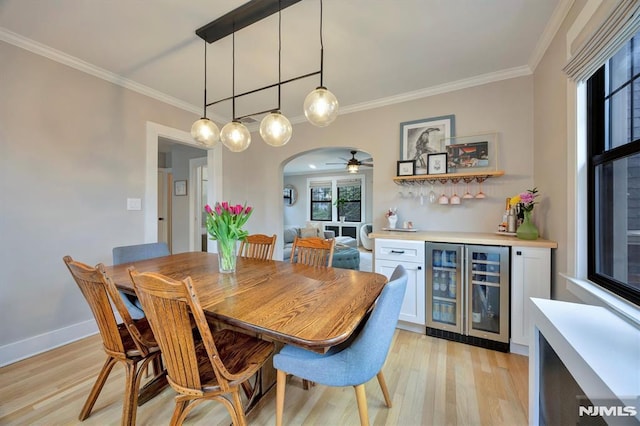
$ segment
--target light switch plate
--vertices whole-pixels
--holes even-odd
[[[127,210],[141,210],[141,199],[139,198],[127,198]]]

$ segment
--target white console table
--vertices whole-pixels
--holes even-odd
[[[559,301],[531,298],[531,327],[529,349],[529,425],[540,425],[541,367],[541,351],[540,336],[543,336],[587,397],[593,401],[618,401],[626,407],[635,406],[637,418],[611,417],[604,417],[609,424],[629,424],[635,421],[640,421],[640,407],[636,406],[640,395],[640,329],[605,308],[596,306]],[[558,405],[572,397],[575,402],[576,396],[564,391],[564,395],[558,395]]]

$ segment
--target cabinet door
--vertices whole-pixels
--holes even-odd
[[[530,297],[550,299],[550,249],[544,248],[518,247],[512,247],[511,262],[512,267],[511,286],[512,291],[511,298],[511,342],[522,345],[528,346],[529,340],[529,327]]]
[[[424,326],[425,324],[425,273],[423,264],[411,262],[401,262],[386,260],[376,260],[375,265],[375,272],[390,277],[398,264],[402,264],[408,272],[408,279],[407,286],[399,318],[399,320]]]

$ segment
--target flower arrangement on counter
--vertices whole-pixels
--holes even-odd
[[[530,189],[522,193],[515,196],[510,199],[510,206],[513,207],[519,206],[522,210],[527,212],[531,212],[537,202],[535,200],[539,195],[537,188],[534,187],[533,189]]]
[[[216,240],[218,243],[218,250],[220,267],[226,271],[235,271],[236,241],[246,238],[248,234],[247,230],[242,229],[243,225],[247,222],[253,211],[252,207],[238,204],[234,206],[226,202],[217,202],[213,208],[207,204],[205,210],[207,214],[206,223],[206,227],[211,240]]]

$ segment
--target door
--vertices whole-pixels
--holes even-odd
[[[171,252],[171,197],[170,188],[172,188],[172,175],[169,169],[158,169],[158,195],[157,199],[158,203],[158,220],[157,224],[158,228],[158,242],[166,242]]]
[[[191,230],[192,234],[191,241],[191,246],[193,251],[207,251],[207,245],[208,241],[206,227],[206,214],[204,208],[208,204],[207,195],[208,176],[207,167],[207,157],[191,159],[189,162],[191,183],[192,181],[194,190],[191,193],[191,200],[190,200],[192,224]]]
[[[427,243],[426,247],[427,279],[426,287],[427,291],[427,326],[456,333],[462,333],[463,313],[462,295],[464,291],[462,267],[462,246],[453,244],[443,244]]]
[[[509,287],[510,283],[509,268],[509,247],[485,246],[467,246],[467,274],[468,279],[467,294],[467,335],[508,343],[509,339]]]

